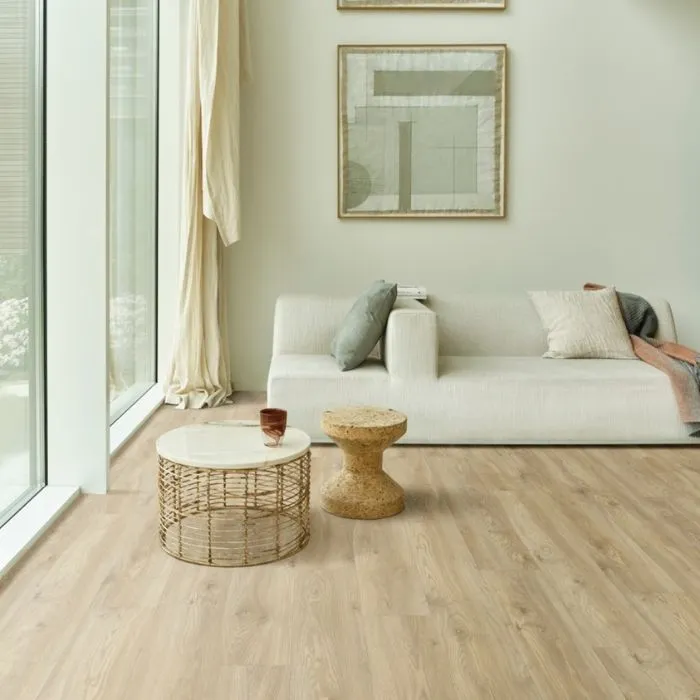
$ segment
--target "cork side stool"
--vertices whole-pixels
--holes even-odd
[[[321,487],[321,504],[323,509],[332,514],[342,517],[358,519],[378,519],[392,516],[402,512],[405,506],[404,489],[383,471],[383,452],[405,434],[407,427],[407,416],[394,410],[370,407],[350,407],[323,413],[321,428],[340,448],[343,454],[343,469]]]

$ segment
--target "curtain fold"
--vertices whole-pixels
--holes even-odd
[[[240,88],[250,71],[243,0],[193,0],[190,6],[187,57],[188,72],[186,84],[181,218],[180,222],[181,254],[177,329],[171,363],[166,381],[166,402],[182,408],[200,408],[217,406],[227,401],[233,390],[229,362],[225,281],[223,273],[223,250],[240,238]]]

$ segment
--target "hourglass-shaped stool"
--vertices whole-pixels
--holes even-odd
[[[343,469],[321,487],[321,504],[324,510],[338,516],[357,519],[374,519],[390,517],[404,510],[404,489],[383,471],[383,452],[405,434],[407,427],[407,416],[394,410],[369,407],[349,407],[342,409],[324,412],[321,423],[323,431],[339,446],[343,454]]]

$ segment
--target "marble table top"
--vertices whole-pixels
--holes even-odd
[[[162,457],[174,463],[197,468],[224,470],[238,470],[273,467],[289,462],[301,456],[309,449],[311,443],[309,435],[300,430],[288,427],[281,444],[276,447],[268,447],[263,444],[263,437],[258,421],[220,421],[182,426],[161,436],[156,442],[157,453]]]

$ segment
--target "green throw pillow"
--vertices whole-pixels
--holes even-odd
[[[397,285],[380,280],[376,282],[357,299],[336,334],[331,346],[331,353],[342,371],[352,370],[364,362],[384,333],[389,316],[397,297]]]

